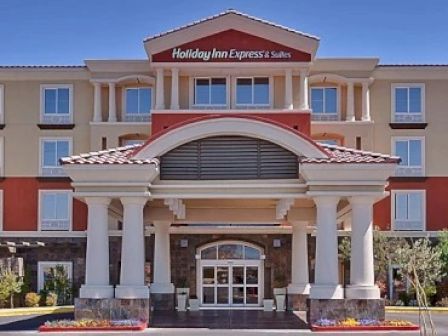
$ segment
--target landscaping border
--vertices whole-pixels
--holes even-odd
[[[417,331],[421,328],[417,325],[407,326],[323,326],[311,325],[311,331],[316,332],[337,332],[337,331],[341,332],[364,331]]]

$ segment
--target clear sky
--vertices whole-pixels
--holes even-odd
[[[382,64],[399,63],[448,63],[448,0],[187,0],[0,0],[0,64],[83,64],[83,59],[140,59],[146,57],[142,42],[143,38],[220,12],[226,9],[231,8],[321,37],[318,57],[380,57]]]

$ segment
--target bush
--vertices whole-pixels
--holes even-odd
[[[441,307],[448,307],[448,297],[445,297],[443,298],[436,303],[436,306]]]
[[[25,306],[28,307],[38,307],[41,298],[40,295],[34,292],[30,292],[25,295]]]
[[[57,305],[58,295],[56,293],[50,292],[46,295],[45,304],[47,306],[55,306]]]

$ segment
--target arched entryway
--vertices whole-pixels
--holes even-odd
[[[239,241],[218,241],[203,246],[198,249],[197,258],[197,293],[202,307],[256,307],[261,306],[263,298],[264,288],[264,258],[263,249],[250,243]]]

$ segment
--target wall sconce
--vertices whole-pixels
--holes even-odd
[[[277,248],[280,247],[281,247],[281,239],[273,239],[273,247]]]
[[[188,246],[188,239],[181,239],[180,242],[180,247],[185,248],[189,247]]]

